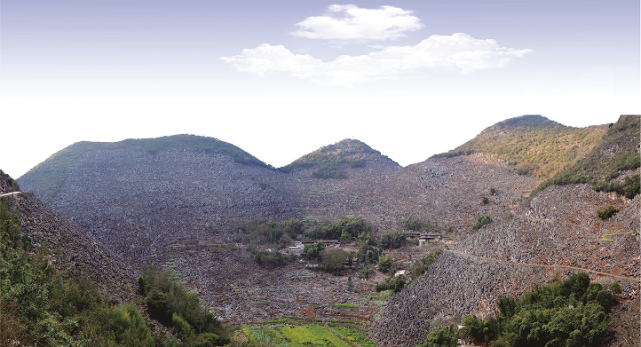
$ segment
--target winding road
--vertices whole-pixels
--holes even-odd
[[[445,251],[454,253],[469,257],[503,263],[513,265],[530,266],[552,268],[554,269],[559,268],[573,269],[588,272],[605,276],[609,276],[623,279],[632,281],[641,282],[641,279],[633,277],[628,277],[610,273],[601,272],[593,270],[582,268],[563,265],[549,265],[528,263],[512,262],[505,261],[492,258],[477,256],[468,254],[463,252],[452,250],[445,250]]]

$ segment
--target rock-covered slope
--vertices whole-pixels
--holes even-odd
[[[491,224],[444,253],[430,268],[423,278],[391,299],[375,325],[373,335],[379,346],[411,346],[423,342],[427,331],[440,327],[454,317],[475,314],[486,317],[497,309],[495,303],[499,295],[520,295],[534,285],[545,284],[557,271],[564,277],[574,272],[585,271],[595,280],[605,283],[620,282],[624,291],[620,310],[624,312],[632,299],[638,299],[640,269],[639,228],[640,208],[639,199],[628,199],[595,192],[587,184],[561,187],[550,187],[523,205],[518,214],[511,219]],[[606,203],[618,206],[622,211],[604,223],[596,216],[596,208]],[[630,333],[639,338],[639,314],[627,321],[621,334]],[[611,345],[633,345],[620,341]],[[603,241],[603,237],[610,237],[613,241]]]
[[[99,148],[82,154],[68,167],[66,180],[55,197],[50,202],[52,207],[78,224],[99,240],[107,244],[128,259],[146,262],[164,247],[180,239],[211,235],[223,228],[233,228],[234,222],[262,216],[278,219],[286,219],[296,216],[292,200],[281,187],[286,175],[274,170],[258,166],[238,163],[231,156],[194,149],[168,149],[152,154],[144,150]]]
[[[197,144],[216,140],[186,137],[190,142],[185,143],[182,135],[175,139],[160,138],[161,146],[150,140],[128,140],[121,143],[80,143],[58,153],[23,176],[19,181],[25,190],[33,190],[37,196],[45,198],[53,208],[85,229],[94,237],[135,262],[147,262],[165,247],[182,239],[195,239],[223,233],[232,237],[237,223],[260,217],[282,220],[293,218],[308,220],[337,220],[342,216],[361,215],[374,225],[377,232],[402,229],[403,221],[410,217],[429,221],[442,229],[468,230],[480,214],[489,214],[502,219],[537,184],[532,177],[519,175],[503,160],[481,154],[456,158],[432,159],[404,168],[360,141],[346,140],[320,149],[278,171],[260,162],[240,161],[231,154]],[[481,196],[489,196],[488,205],[480,205]],[[488,194],[493,186],[498,193],[494,196]]]
[[[19,212],[20,224],[22,231],[31,238],[33,247],[46,246],[50,253],[50,261],[57,268],[61,270],[69,270],[72,274],[87,277],[95,283],[97,288],[107,299],[121,301],[132,297],[136,288],[136,270],[118,255],[90,236],[81,228],[72,223],[41,201],[31,193],[21,193],[2,197],[10,207],[15,208]],[[20,187],[7,175],[0,170],[0,195],[10,192],[19,191]]]
[[[639,196],[639,116],[622,116],[617,123],[611,125],[600,143],[582,158],[555,176],[590,177],[585,180],[559,179],[565,185],[553,185],[554,179],[541,191],[515,207],[513,216],[493,223],[459,243],[436,261],[423,278],[391,300],[374,328],[374,337],[381,346],[415,345],[423,341],[427,332],[440,327],[456,316],[471,314],[486,316],[496,310],[496,301],[499,295],[519,295],[532,286],[546,283],[555,273],[565,276],[578,271],[588,272],[593,280],[606,284],[618,281],[624,289],[610,319],[615,331],[607,342],[608,346],[639,346],[641,339],[639,321],[639,297],[641,270],[640,228],[641,208]],[[619,211],[609,218],[601,219],[597,211],[609,205]],[[632,189],[618,191],[616,187],[624,183]],[[592,181],[593,185],[569,183]],[[400,333],[406,327],[406,334]]]

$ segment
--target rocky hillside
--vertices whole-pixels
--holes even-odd
[[[251,166],[269,168],[271,167],[241,149],[235,146],[217,139],[190,135],[177,135],[151,139],[129,139],[114,143],[102,143],[85,141],[76,143],[54,154],[49,158],[32,169],[19,179],[25,190],[33,190],[37,196],[47,203],[51,202],[57,195],[71,171],[69,167],[87,153],[97,150],[130,150],[144,152],[153,156],[159,152],[170,149],[179,150],[197,150],[209,154],[220,154],[230,157],[234,162]]]
[[[634,298],[638,301],[639,281],[641,270],[638,230],[640,214],[639,199],[630,200],[623,197],[595,192],[586,184],[562,187],[553,186],[540,193],[537,197],[526,202],[518,214],[511,219],[490,224],[440,256],[422,279],[391,299],[374,328],[374,336],[380,346],[414,345],[422,342],[428,330],[438,328],[454,318],[470,314],[486,316],[497,309],[495,303],[499,295],[519,295],[534,285],[547,283],[557,272],[563,277],[578,271],[587,271],[593,279],[605,284],[618,281],[624,289],[620,310],[625,312]],[[605,222],[597,217],[597,209],[605,204],[613,204],[621,211]],[[630,318],[620,336],[632,335],[639,342],[639,321],[637,315]]]
[[[423,341],[427,331],[436,329],[459,317],[470,314],[486,316],[495,312],[498,295],[519,295],[532,286],[547,283],[557,272],[562,278],[578,271],[588,272],[593,280],[607,285],[615,281],[620,282],[624,290],[610,320],[615,329],[608,341],[608,346],[639,346],[639,297],[641,270],[641,251],[639,247],[640,211],[638,184],[639,163],[619,167],[611,163],[629,162],[628,158],[639,158],[638,116],[624,117],[610,127],[603,141],[574,166],[563,172],[578,172],[573,167],[588,168],[593,177],[604,179],[598,173],[610,173],[614,165],[616,174],[608,174],[608,185],[618,186],[633,177],[638,187],[631,199],[615,190],[597,192],[594,186],[583,184],[549,185],[535,196],[526,199],[514,209],[514,216],[491,224],[459,243],[437,260],[422,279],[392,299],[374,327],[374,337],[381,346],[414,345]],[[610,205],[617,212],[609,217],[599,216],[599,211]]]
[[[587,154],[600,140],[607,129],[607,125],[593,126],[585,128],[577,128],[566,126],[548,119],[539,115],[526,115],[505,120],[485,129],[473,139],[458,147],[446,153],[436,155],[435,157],[450,157],[475,153],[493,154],[505,160],[522,174],[532,174],[540,180],[551,178],[557,172]]]
[[[518,174],[504,160],[483,154],[445,159],[433,159],[404,168],[360,141],[346,140],[320,149],[279,170],[273,169],[245,154],[239,161],[234,153],[212,149],[200,143],[218,144],[217,140],[180,135],[175,139],[171,137],[152,140],[128,140],[117,143],[79,143],[59,152],[20,178],[19,182],[25,190],[33,190],[37,196],[47,200],[53,208],[85,229],[94,237],[136,263],[147,262],[166,246],[183,239],[194,239],[222,233],[234,237],[236,223],[260,217],[282,220],[293,218],[309,221],[337,220],[342,216],[361,215],[374,225],[377,232],[402,229],[404,220],[411,217],[431,222],[443,230],[468,231],[479,215],[490,214],[496,218],[504,218],[537,183],[532,177]],[[481,204],[482,196],[488,196],[489,203]],[[490,196],[490,188],[496,188],[495,196]]]
[[[49,248],[51,263],[60,270],[67,270],[77,276],[86,276],[92,280],[107,299],[121,301],[132,298],[137,286],[136,282],[137,276],[136,271],[118,255],[90,236],[82,229],[69,221],[44,203],[31,193],[21,193],[2,197],[10,207],[18,210],[21,228],[24,233],[29,236],[34,247],[45,245]],[[20,191],[20,187],[6,174],[0,170],[0,195],[10,192]]]
[[[234,160],[233,156],[194,148],[171,148],[153,153],[139,148],[124,148],[108,145],[98,146],[79,155],[68,166],[65,172],[66,179],[56,194],[49,202],[52,207],[82,227],[98,240],[107,244],[130,260],[147,259],[166,245],[173,243],[178,239],[208,236],[224,227],[232,228],[236,221],[263,216],[279,219],[286,219],[296,216],[292,200],[281,187],[286,175],[278,171],[258,165],[248,165]],[[37,168],[29,173],[23,184],[24,189],[33,189],[38,196],[38,188],[29,185],[31,176],[41,174]]]

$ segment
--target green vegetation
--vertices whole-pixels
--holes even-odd
[[[349,253],[341,249],[335,248],[326,248],[320,252],[319,256],[321,260],[320,264],[325,271],[334,274],[338,274],[342,272],[343,266],[349,255]]]
[[[93,150],[123,150],[127,149],[142,150],[154,155],[160,152],[171,149],[185,149],[200,150],[209,154],[216,153],[230,156],[236,163],[267,168],[273,168],[239,148],[231,144],[212,138],[185,134],[149,139],[129,139],[114,143],[102,142],[92,142],[84,141],[75,143],[54,154],[22,176],[19,180],[45,202],[49,203],[57,195],[60,188],[67,178],[67,169],[81,156]]]
[[[316,325],[309,325],[307,326],[298,326],[294,327],[290,326],[282,326],[277,328],[277,329],[289,343],[289,345],[293,347],[324,346],[349,347],[349,345],[323,327]]]
[[[429,254],[421,260],[414,261],[410,267],[410,271],[412,278],[411,284],[412,283],[422,276],[438,257],[443,253],[443,249],[438,248],[434,253]]]
[[[307,260],[315,260],[319,258],[320,254],[320,252],[324,250],[325,248],[325,244],[321,242],[317,242],[316,244],[309,244],[304,246],[303,254]]]
[[[615,281],[610,285],[610,289],[613,293],[617,294],[621,294],[622,293],[622,289],[619,283]]]
[[[57,346],[204,346],[222,345],[226,342],[224,329],[211,313],[203,313],[195,294],[187,293],[181,285],[171,281],[168,276],[163,276],[173,289],[160,295],[153,294],[156,287],[146,286],[150,291],[150,303],[156,309],[164,302],[178,318],[171,322],[177,336],[185,337],[181,342],[166,336],[160,331],[153,335],[149,323],[132,303],[113,304],[105,302],[88,279],[71,275],[71,271],[57,271],[49,262],[50,253],[45,245],[34,250],[30,238],[21,232],[19,212],[10,207],[6,199],[0,197],[0,339],[2,345]],[[162,310],[155,310],[162,316],[167,314]],[[185,303],[184,298],[191,299]]]
[[[350,328],[342,326],[333,326],[330,330],[345,340],[351,343],[356,343],[362,347],[375,347],[375,345],[367,336],[365,331],[357,331],[354,327]]]
[[[367,336],[367,330],[356,324],[352,323],[330,321],[325,323],[325,327],[315,324],[308,324],[316,321],[311,319],[291,318],[286,318],[281,322],[271,321],[260,324],[241,327],[232,339],[231,346],[264,347],[271,346],[275,347],[296,346],[314,347],[349,346],[374,347],[375,345]]]
[[[380,246],[385,249],[390,248],[399,248],[406,244],[406,238],[404,233],[400,231],[396,232],[387,232],[382,235],[379,242]]]
[[[475,230],[478,230],[485,226],[493,222],[491,215],[487,215],[487,216],[480,215],[477,219],[477,223],[474,224],[472,228]]]
[[[535,286],[531,291],[525,292],[520,299],[500,296],[497,302],[500,312],[498,316],[482,320],[473,315],[463,317],[464,330],[458,331],[451,326],[438,331],[433,331],[428,334],[426,343],[419,346],[452,346],[453,339],[464,337],[473,339],[476,343],[491,344],[491,346],[599,346],[608,333],[606,318],[611,306],[616,303],[616,298],[598,283],[591,283],[588,274],[578,273],[563,281],[541,286]]]
[[[417,345],[417,347],[458,347],[459,332],[454,324],[450,324],[449,326],[442,329],[431,332],[427,335],[425,343]]]
[[[281,223],[268,219],[255,219],[248,222],[238,224],[235,229],[244,235],[244,241],[247,245],[246,250],[254,255],[254,260],[260,264],[273,265],[279,265],[284,263],[286,259],[283,255],[277,252],[268,250],[286,247],[292,244],[292,240],[302,233],[303,229],[303,223],[297,220],[293,219]]]
[[[389,290],[393,291],[393,293],[397,293],[406,287],[406,278],[402,275],[397,276],[392,276],[388,277],[385,281],[381,283],[376,285],[376,291],[379,292]]]
[[[316,170],[312,173],[314,177],[325,179],[344,179],[348,178],[346,168],[350,167],[354,168],[365,167],[366,163],[364,159],[358,158],[367,155],[373,155],[382,156],[379,152],[373,149],[361,141],[346,139],[335,144],[323,147],[298,159],[285,167],[279,169],[284,172],[289,173],[304,169],[316,168]]]
[[[372,229],[372,228],[362,217],[354,216],[355,217],[343,218],[338,221],[325,226],[318,226],[308,230],[304,234],[311,239],[334,239],[351,240],[357,238],[362,234],[369,235]]]
[[[356,255],[359,261],[368,264],[376,263],[379,259],[380,251],[373,247],[369,244],[361,244],[360,248]]]
[[[428,221],[424,221],[420,219],[411,217],[407,219],[406,219],[403,224],[404,229],[415,231],[426,231],[431,232],[435,231],[435,226],[433,225]]]
[[[393,260],[389,254],[383,254],[379,256],[378,261],[379,271],[383,272],[384,273],[389,273],[392,268],[393,262]]]
[[[598,217],[603,220],[609,219],[611,217],[619,211],[613,206],[611,205],[607,205],[602,207],[597,211],[597,213]]]
[[[631,199],[639,194],[641,177],[637,174],[632,176],[625,177],[624,182],[619,183],[611,181],[620,175],[622,170],[632,170],[638,168],[641,164],[638,150],[641,116],[635,115],[621,116],[619,120],[608,129],[603,138],[592,150],[574,164],[567,167],[542,183],[530,195],[534,195],[551,185],[560,185],[586,183],[590,183],[595,191],[616,192]]]
[[[586,128],[575,128],[565,126],[538,115],[529,115],[513,118],[500,122],[484,130],[473,139],[451,151],[433,156],[439,158],[449,158],[461,155],[469,155],[475,153],[493,154],[505,159],[514,167],[518,174],[533,174],[539,179],[548,179],[565,167],[572,164],[579,158],[590,151],[599,142],[607,127],[603,126],[594,126]]]
[[[487,205],[489,203],[489,199],[487,197],[483,196],[482,198],[481,196],[481,200],[480,204],[483,205]]]
[[[185,345],[204,346],[221,346],[229,342],[225,331],[217,317],[201,304],[197,292],[188,292],[181,283],[174,281],[169,270],[160,270],[152,266],[145,266],[142,271],[142,275],[138,280],[141,294],[145,297],[145,302],[151,317],[172,328],[173,332]]]

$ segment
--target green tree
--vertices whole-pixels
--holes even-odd
[[[345,251],[341,249],[331,247],[333,248],[327,248],[320,252],[321,263],[326,272],[337,273],[341,271],[346,260],[349,254]]]
[[[383,272],[384,273],[388,273],[392,266],[393,262],[393,261],[389,254],[384,254],[379,257],[378,261],[379,271]]]
[[[427,335],[425,343],[417,345],[417,347],[457,347],[458,345],[459,333],[457,328],[454,324],[450,324],[449,326],[442,329],[431,332]]]
[[[406,244],[406,238],[404,233],[400,231],[395,232],[387,232],[382,235],[380,239],[379,243],[382,248],[399,248]]]

